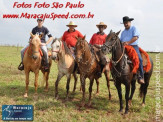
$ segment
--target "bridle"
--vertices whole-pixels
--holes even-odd
[[[61,51],[61,47],[63,50],[64,46],[62,42],[63,41],[59,41],[60,45],[60,49],[58,50],[53,50],[53,46],[51,50],[53,52],[59,53]],[[53,43],[52,42],[52,44],[53,44]]]
[[[121,71],[119,72],[115,66],[119,63],[124,56],[125,50],[124,46],[122,44],[122,53],[120,57],[117,61],[115,61],[112,59],[111,59],[113,66],[113,67],[118,74],[119,78],[121,75],[121,73],[125,67],[125,65],[123,65]],[[119,40],[117,35],[116,34],[116,39],[112,45],[110,46],[106,44],[103,45],[109,48],[110,51],[111,49],[113,53],[113,47],[116,47],[116,44],[118,41]]]
[[[35,53],[41,53],[38,51],[33,51],[32,47],[31,50],[32,55],[30,57],[32,58],[33,57]],[[29,47],[33,45],[32,44],[31,41]]]
[[[116,61],[112,60],[112,62],[114,65],[115,67],[117,65],[124,55],[125,50],[123,45],[122,47],[123,47],[122,51],[123,49],[122,54],[118,60]],[[109,50],[110,50],[114,49],[112,48],[115,47],[115,43],[116,44],[118,40],[118,36],[116,36],[116,40],[114,42],[111,46],[105,44],[107,43],[104,43],[104,47],[105,46],[109,48]]]
[[[78,63],[88,66],[86,65],[90,65],[91,66],[93,62],[93,57],[92,59],[93,56],[91,52],[91,55],[88,60],[84,61],[86,60],[82,60],[85,58],[83,58],[85,55],[86,51],[85,46],[85,41],[84,44],[82,51],[81,49],[82,55],[80,55],[80,59],[79,57],[77,63],[80,64]],[[89,66],[87,72],[89,72],[90,71]],[[79,45],[78,43],[77,45]],[[90,62],[91,60],[91,64]],[[84,70],[86,70],[85,68]],[[88,42],[87,41],[87,43],[88,43]]]

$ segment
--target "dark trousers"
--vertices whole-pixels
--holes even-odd
[[[46,52],[42,49],[41,48],[42,51],[45,63],[45,66],[48,66],[49,65],[48,58],[46,57],[48,57]]]

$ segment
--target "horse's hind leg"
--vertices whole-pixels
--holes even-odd
[[[121,83],[118,83],[117,81],[116,86],[118,93],[120,105],[120,109],[119,112],[122,112],[123,108],[122,100],[122,96]]]
[[[75,80],[74,83],[73,94],[75,92],[77,83],[77,74],[75,73],[73,73],[74,79]]]
[[[97,90],[96,93],[98,96],[99,92],[99,79],[96,79]]]
[[[66,87],[67,91],[66,100],[68,100],[69,92],[69,86],[71,78],[71,74],[67,76],[67,82]]]
[[[105,72],[104,73],[106,78],[108,91],[109,93],[109,100],[111,100],[111,96],[110,87],[109,75],[109,71],[105,70]]]
[[[91,102],[92,92],[92,88],[94,81],[94,79],[90,79],[89,94],[89,97],[88,106],[91,106]]]
[[[39,70],[35,72],[35,84],[34,82],[35,90],[35,94],[37,94],[38,82]]]
[[[141,86],[143,89],[142,93],[143,95],[143,99],[142,106],[146,105],[145,104],[145,100],[147,92],[147,87],[148,89],[149,82],[151,75],[144,75],[145,84],[142,84]]]
[[[127,114],[129,109],[129,107],[128,103],[129,99],[130,87],[130,83],[128,82],[125,84],[126,90],[125,96],[126,102],[125,114]]]
[[[58,84],[61,79],[64,75],[62,74],[58,74],[57,79],[55,83],[55,98],[58,99]]]
[[[25,92],[24,97],[28,97],[28,91],[29,79],[29,71],[25,69],[26,81],[25,79],[26,84],[26,88]]]

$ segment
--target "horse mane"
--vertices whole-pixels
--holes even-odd
[[[70,50],[65,42],[66,41],[62,41],[65,51],[65,54],[72,55],[71,51]]]

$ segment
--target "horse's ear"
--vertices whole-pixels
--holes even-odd
[[[85,34],[82,40],[85,40],[86,36]]]
[[[118,36],[121,31],[121,30],[117,32],[116,35]]]
[[[33,32],[30,33],[31,38],[33,38],[35,36],[31,33]]]
[[[110,33],[112,33],[113,32],[111,28]]]
[[[40,40],[44,35],[42,32],[39,36]]]

